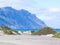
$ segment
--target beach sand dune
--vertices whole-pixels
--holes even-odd
[[[60,38],[53,38],[48,36],[42,35],[43,36],[38,36],[26,35],[5,35],[3,36],[4,35],[0,36],[0,45],[60,45]]]
[[[7,43],[3,42],[0,42],[0,45],[16,45],[18,44],[9,43],[5,42]]]

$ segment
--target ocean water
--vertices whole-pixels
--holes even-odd
[[[14,29],[12,30],[21,31],[30,31],[31,30],[38,31],[38,29]]]
[[[56,32],[60,32],[60,29],[55,29]]]
[[[13,29],[17,31],[23,31],[21,30],[26,31],[30,31],[31,30],[38,31],[38,29]],[[53,29],[57,32],[60,32],[60,29]]]

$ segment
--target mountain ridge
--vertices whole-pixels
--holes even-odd
[[[18,29],[18,28],[23,29],[39,29],[45,27],[46,25],[43,21],[37,18],[36,15],[32,14],[28,11],[24,9],[18,10],[15,9],[11,7],[3,7],[5,8],[0,8],[0,26],[7,26],[11,28]]]

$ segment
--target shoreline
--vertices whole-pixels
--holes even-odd
[[[42,35],[40,36],[36,35],[38,36],[26,35],[1,35],[0,38],[0,45],[60,45],[60,38],[53,38],[48,36]]]

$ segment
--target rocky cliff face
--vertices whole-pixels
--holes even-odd
[[[5,8],[0,8],[0,26],[7,26],[11,28],[18,29],[18,28],[21,29],[39,29],[46,26],[44,22],[39,19],[33,14],[32,14],[26,10],[23,9],[19,10],[14,9],[10,7],[3,7]]]

